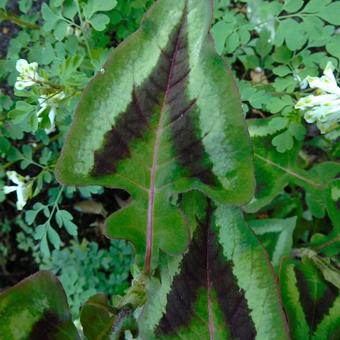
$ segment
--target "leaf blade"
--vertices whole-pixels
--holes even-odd
[[[188,226],[181,212],[167,203],[171,194],[193,190],[200,190],[217,201],[242,204],[251,197],[254,185],[251,152],[239,98],[231,73],[225,73],[225,66],[214,50],[208,31],[211,20],[211,2],[202,0],[195,4],[182,0],[173,6],[166,1],[158,1],[146,16],[140,29],[113,52],[103,69],[90,84],[82,97],[56,170],[59,181],[79,185],[95,184],[124,189],[132,195],[133,203],[127,208],[110,217],[107,222],[107,231],[110,236],[118,238],[128,238],[140,254],[147,248],[155,253],[159,247],[166,252],[176,254],[183,252],[188,243]],[[170,226],[177,225],[176,236],[177,242],[172,241],[175,232]],[[229,99],[225,100],[225,93],[229,93]],[[121,222],[127,223],[123,231]]]
[[[80,339],[74,325],[73,325],[65,294],[59,281],[49,272],[43,271],[35,274],[27,278],[16,285],[0,294],[0,312],[1,316],[0,333],[9,339],[14,339],[30,337],[42,338],[49,337],[68,339]]]
[[[180,258],[163,259],[161,266],[161,285],[157,287],[155,282],[150,290],[153,294],[145,308],[139,321],[142,337],[150,339],[173,339],[212,338],[218,339],[231,338],[249,339],[254,337],[263,338],[268,338],[274,334],[280,339],[288,339],[289,337],[280,299],[278,288],[266,254],[264,250],[250,229],[243,221],[239,209],[220,206],[210,218],[210,223],[207,215],[200,223],[196,230],[188,251]],[[269,293],[271,298],[265,298]],[[156,330],[153,336],[151,330]]]

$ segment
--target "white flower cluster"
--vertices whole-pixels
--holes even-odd
[[[334,70],[334,67],[330,61],[324,71],[322,77],[307,77],[306,79],[310,87],[311,88],[316,89],[316,94],[310,95],[302,98],[296,103],[295,108],[305,111],[304,118],[309,123],[316,123],[320,131],[324,134],[333,131],[339,127],[340,117],[340,89],[333,74]]]
[[[65,93],[62,91],[58,91],[60,92],[56,92],[49,95],[41,95],[38,99],[39,104],[40,108],[37,112],[38,121],[41,122],[42,118],[41,115],[46,109],[50,109],[48,115],[51,127],[45,130],[47,134],[52,133],[55,129],[55,124],[56,110],[58,106],[58,103],[65,98]]]
[[[17,172],[13,171],[9,171],[6,173],[8,178],[9,179],[15,184],[17,185],[13,186],[4,186],[3,190],[5,194],[7,194],[16,191],[17,199],[16,205],[18,210],[22,210],[23,208],[26,204],[28,199],[32,198],[32,182],[30,182],[30,178],[28,176],[24,177],[18,174]]]
[[[16,64],[16,68],[19,73],[14,87],[18,90],[22,90],[29,87],[39,84],[43,86],[46,84],[46,80],[38,75],[38,63],[34,62],[29,64],[26,59],[19,59]],[[45,129],[46,133],[52,133],[55,129],[55,122],[56,110],[58,106],[59,102],[65,98],[65,94],[63,91],[59,91],[53,90],[46,85],[46,88],[49,90],[47,94],[43,94],[38,98],[39,106],[40,107],[36,114],[40,123],[42,120],[41,114],[48,109],[50,110],[48,114],[49,119],[51,127],[49,129]]]
[[[19,73],[15,84],[15,88],[18,90],[22,90],[28,87],[29,87],[33,86],[37,84],[37,82],[43,81],[43,78],[40,77],[37,70],[38,70],[38,63],[34,62],[32,63],[28,63],[27,60],[23,59],[19,59],[16,64],[16,68]]]

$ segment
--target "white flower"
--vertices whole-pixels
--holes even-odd
[[[7,171],[7,176],[12,182],[16,184],[15,186],[4,186],[3,190],[5,194],[7,194],[16,191],[17,199],[16,205],[18,210],[22,210],[23,208],[26,204],[28,199],[31,198],[32,194],[32,184],[29,180],[29,177],[24,177],[18,174],[17,172],[13,171]]]
[[[298,82],[299,82],[299,86],[301,90],[305,90],[308,86],[308,83],[307,78],[305,78],[302,80],[300,76],[295,72],[294,71],[293,77],[294,75],[294,79]]]
[[[40,108],[38,112],[37,111],[38,121],[41,122],[42,120],[41,114],[48,108],[50,109],[48,115],[51,127],[45,130],[47,134],[52,133],[55,129],[55,122],[56,110],[59,103],[59,102],[65,98],[65,93],[62,91],[53,94],[45,95],[41,95],[38,99],[39,104]]]
[[[308,77],[306,78],[308,82],[310,87],[313,88],[319,89],[324,92],[327,93],[332,93],[337,95],[340,96],[340,89],[337,84],[333,73],[335,68],[331,62],[328,62],[324,71],[324,75],[320,78],[316,77]]]
[[[310,95],[302,98],[296,103],[295,108],[306,111],[304,115],[305,120],[309,123],[316,123],[322,134],[335,130],[339,127],[340,115],[340,89],[333,74],[334,68],[331,62],[328,62],[322,77],[307,77],[306,80],[311,88],[317,89],[318,95]]]
[[[16,68],[19,73],[19,77],[18,75],[15,85],[16,90],[22,90],[25,88],[30,87],[34,85],[39,81],[43,80],[38,74],[37,70],[38,68],[38,63],[34,62],[29,64],[26,59],[19,59],[16,64]]]

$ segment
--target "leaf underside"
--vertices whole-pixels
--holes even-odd
[[[97,184],[127,190],[133,199],[129,206],[110,216],[107,222],[107,232],[110,237],[129,239],[134,245],[138,254],[144,253],[146,248],[152,248],[155,253],[160,249],[170,254],[181,254],[188,245],[190,232],[193,228],[178,207],[171,206],[170,198],[174,194],[198,189],[217,202],[239,204],[247,202],[251,197],[254,185],[251,150],[238,94],[232,76],[214,50],[209,34],[212,10],[210,1],[179,0],[175,6],[167,0],[159,0],[144,18],[141,28],[114,51],[104,66],[104,73],[98,74],[85,90],[75,115],[74,121],[57,165],[57,178],[63,183],[75,185]]]
[[[281,270],[281,288],[283,293],[285,306],[293,339],[311,338],[312,339],[335,339],[339,338],[340,332],[339,315],[340,317],[340,299],[337,288],[325,280],[320,272],[315,266],[311,260],[306,257],[301,261],[290,259],[286,259],[283,263]]]
[[[73,324],[66,297],[61,285],[57,279],[49,272],[42,271],[25,279],[13,287],[0,294],[0,339],[8,340],[27,339],[61,339],[79,339],[75,326]]]

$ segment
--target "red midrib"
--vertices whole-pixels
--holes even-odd
[[[173,75],[173,71],[177,53],[179,45],[179,39],[182,29],[182,25],[179,29],[178,34],[176,39],[176,43],[170,67],[167,87],[165,92],[163,101],[162,106],[160,112],[155,141],[153,149],[153,154],[152,165],[150,173],[150,184],[148,198],[147,225],[147,232],[146,249],[144,269],[145,274],[150,275],[151,266],[153,239],[154,215],[155,194],[156,184],[156,177],[158,165],[158,159],[160,147],[160,143],[162,134],[162,124],[166,100],[170,87],[170,81]]]

